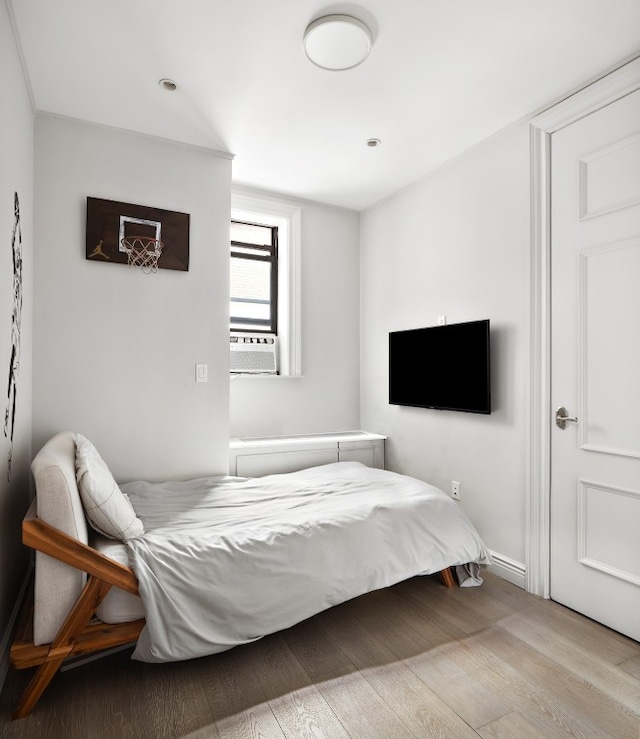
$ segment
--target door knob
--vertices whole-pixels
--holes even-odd
[[[569,417],[566,407],[561,406],[556,410],[555,419],[556,424],[559,428],[563,430],[566,428],[566,424],[570,422],[573,423],[578,423],[578,417]]]

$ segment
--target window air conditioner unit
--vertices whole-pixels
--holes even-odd
[[[238,333],[230,335],[230,372],[238,374],[277,374],[276,336],[270,334],[258,334]]]

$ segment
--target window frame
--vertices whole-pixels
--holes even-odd
[[[301,346],[301,257],[302,237],[301,208],[257,194],[248,193],[232,189],[231,200],[231,220],[278,226],[278,289],[277,310],[279,374],[270,377],[302,377]]]
[[[252,222],[237,219],[232,217],[231,223],[256,226],[271,229],[271,245],[258,245],[245,242],[231,240],[230,259],[244,259],[250,261],[266,262],[271,264],[269,298],[270,313],[269,328],[257,328],[248,324],[246,328],[235,326],[229,328],[233,332],[260,333],[278,335],[278,237],[279,227],[276,225]],[[249,249],[253,251],[264,252],[264,254],[248,254],[240,252],[234,253],[234,246]],[[243,319],[236,317],[237,323],[242,324]],[[249,324],[249,319],[245,322]]]

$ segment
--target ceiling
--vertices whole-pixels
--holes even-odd
[[[364,209],[420,178],[501,129],[534,114],[640,53],[640,0],[362,0],[362,4],[325,4],[312,0],[7,0],[17,34],[36,111],[61,115],[233,153],[233,183],[359,210]],[[329,13],[349,13],[368,24],[373,34],[372,52],[364,64],[344,72],[326,71],[311,64],[302,51],[302,36],[310,21]],[[179,86],[170,93],[158,86],[159,78],[172,78]],[[365,145],[371,136],[383,140],[376,149]]]

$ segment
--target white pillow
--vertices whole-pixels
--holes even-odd
[[[76,434],[76,474],[78,486],[85,513],[93,528],[111,538],[125,540],[144,534],[143,524],[136,514],[128,498],[123,494],[105,463],[92,443],[82,435]]]

